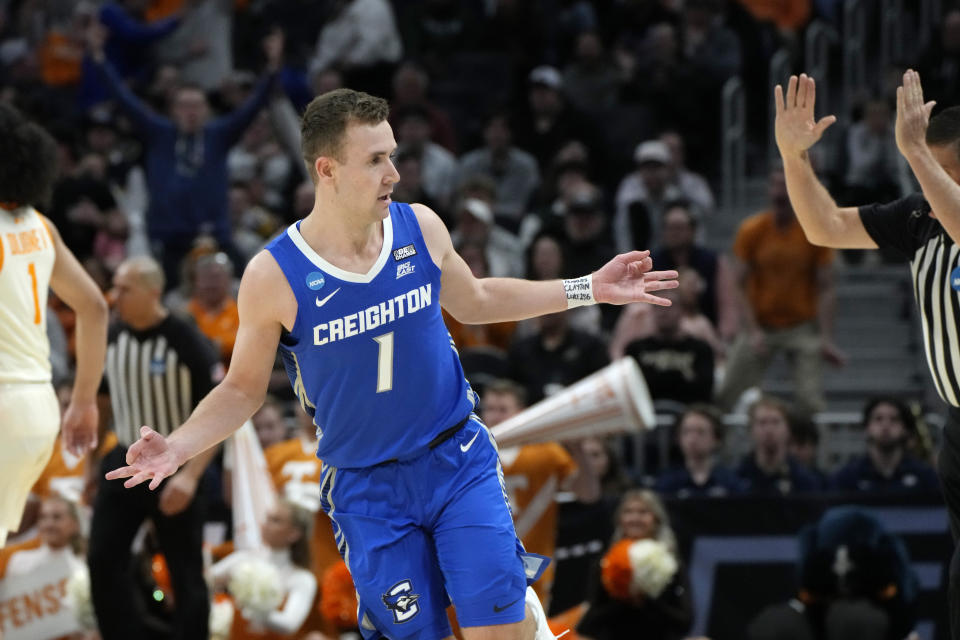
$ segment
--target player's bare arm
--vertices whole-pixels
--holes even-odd
[[[454,249],[448,232],[439,217],[427,207],[415,203],[412,208],[416,214],[432,259],[442,271],[440,302],[460,322],[475,324],[520,320],[565,310],[570,306],[565,286],[561,280],[535,281],[507,278],[475,278],[467,265]],[[616,257],[592,275],[593,298],[598,302],[617,304],[644,302],[668,307],[671,302],[652,293],[678,287],[676,271],[652,271],[653,265],[648,251],[634,251]]]
[[[224,379],[202,400],[186,422],[166,438],[146,426],[141,428],[141,438],[128,449],[125,466],[109,472],[106,479],[128,478],[125,487],[131,487],[150,479],[150,490],[156,489],[164,478],[173,474],[185,462],[223,440],[239,428],[263,402],[269,381],[282,328],[292,328],[297,312],[296,300],[279,266],[266,250],[251,259],[242,278],[238,298],[240,322],[230,368]]]
[[[903,83],[897,90],[897,115],[895,128],[896,142],[899,150],[909,164],[921,187],[922,191],[934,214],[954,242],[960,241],[960,186],[957,182],[960,177],[960,159],[955,145],[931,146],[926,143],[926,134],[934,101],[924,102],[919,73],[908,69],[903,75]]]
[[[48,219],[43,218],[52,238],[56,255],[49,286],[76,314],[77,371],[69,405],[63,415],[62,426],[67,450],[78,456],[97,446],[98,413],[95,397],[101,380],[105,358],[108,317],[108,311],[105,299],[99,288],[65,244],[55,226]]]
[[[816,90],[814,79],[805,74],[790,77],[785,95],[780,84],[775,87],[776,116],[775,121],[775,137],[783,162],[787,188],[791,203],[808,240],[815,245],[837,248],[878,248],[864,227],[856,207],[839,207],[816,176],[807,152],[822,136],[826,129],[837,120],[832,114],[816,121],[814,113]]]

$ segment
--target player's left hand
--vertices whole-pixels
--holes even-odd
[[[652,271],[653,263],[649,251],[644,250],[618,255],[600,269],[592,274],[594,298],[599,302],[620,305],[635,302],[643,302],[663,306],[670,306],[672,301],[651,294],[651,292],[679,287],[677,271]]]
[[[913,153],[926,148],[925,138],[931,112],[936,101],[924,102],[923,93],[918,72],[909,69],[904,73],[902,86],[897,88],[897,114],[895,128],[895,137],[898,148],[905,157]]]
[[[159,501],[159,509],[164,515],[173,516],[183,511],[192,501],[196,491],[198,482],[188,473],[182,471],[173,476],[168,480],[160,494]]]
[[[83,402],[71,401],[64,413],[62,420],[62,430],[67,451],[80,459],[90,450],[96,448],[99,418],[96,402],[92,400]]]

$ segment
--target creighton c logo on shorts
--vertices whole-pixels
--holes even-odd
[[[396,623],[403,623],[408,621],[417,615],[420,611],[419,606],[416,604],[421,595],[412,593],[412,586],[411,581],[406,579],[399,582],[389,589],[386,593],[382,595],[382,601],[387,608],[392,611]]]

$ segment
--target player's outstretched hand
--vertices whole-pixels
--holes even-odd
[[[150,479],[149,489],[154,490],[159,486],[163,479],[174,474],[180,466],[180,462],[172,448],[164,437],[149,427],[143,425],[140,432],[141,438],[127,449],[126,462],[128,466],[118,468],[107,473],[105,477],[109,480],[124,478],[130,478],[123,485],[129,489]]]
[[[782,156],[795,155],[807,150],[820,139],[826,129],[836,121],[836,116],[830,115],[815,121],[814,109],[816,92],[814,79],[802,73],[799,77],[790,76],[785,97],[781,85],[775,86],[775,103],[776,107],[775,128],[775,138]]]
[[[672,301],[650,294],[652,292],[679,287],[677,271],[652,271],[653,265],[650,252],[645,250],[626,253],[617,256],[593,274],[593,289],[595,299],[599,302],[621,305],[636,302],[643,302],[663,306],[670,306]]]
[[[77,402],[71,401],[64,413],[62,421],[62,430],[67,451],[75,456],[82,457],[90,450],[96,448],[97,444],[98,422],[98,410],[95,401],[83,402]]]
[[[919,74],[915,71],[908,69],[903,75],[903,84],[897,88],[897,114],[895,128],[895,137],[898,148],[904,156],[908,156],[912,153],[925,148],[925,138],[930,116],[936,101],[924,102],[923,93],[920,81]]]

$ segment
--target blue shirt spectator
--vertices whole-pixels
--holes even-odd
[[[883,397],[870,400],[864,410],[863,424],[865,429],[867,452],[851,460],[832,477],[830,483],[831,489],[842,491],[881,492],[938,492],[940,486],[934,469],[927,463],[910,455],[907,450],[908,441],[916,431],[915,420],[908,407],[896,398]]]
[[[102,49],[92,55],[100,77],[139,131],[145,144],[145,170],[150,199],[147,214],[147,234],[162,259],[169,287],[179,282],[179,262],[189,251],[196,236],[206,234],[213,236],[224,250],[234,258],[228,203],[229,176],[226,162],[228,152],[268,99],[277,74],[271,73],[261,79],[245,102],[237,110],[217,118],[211,118],[206,96],[200,88],[184,85],[175,91],[169,118],[153,111],[128,88],[110,62],[106,61]],[[277,70],[282,52],[282,39],[280,48],[268,56],[271,71]]]

